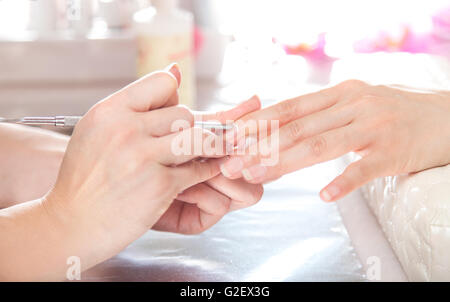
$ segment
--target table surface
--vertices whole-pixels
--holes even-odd
[[[258,204],[250,208],[228,214],[222,221],[202,234],[189,236],[162,232],[150,231],[117,256],[102,263],[82,274],[82,280],[87,281],[361,281],[366,280],[358,258],[354,251],[338,210],[336,204],[328,204],[319,200],[317,192],[320,186],[330,178],[333,168],[331,163],[319,165],[294,173],[266,186],[264,196]]]

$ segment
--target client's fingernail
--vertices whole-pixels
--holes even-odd
[[[267,170],[265,166],[257,165],[256,165],[246,169],[242,170],[242,174],[244,178],[248,181],[249,181],[261,178],[265,176]]]
[[[232,155],[234,152],[234,145],[230,143],[227,142],[226,145],[226,151],[225,151],[227,155]]]
[[[238,157],[233,157],[224,163],[220,166],[222,174],[226,177],[229,177],[241,171],[244,165],[242,159]]]
[[[241,121],[237,121],[237,122],[232,123],[232,129],[226,131],[225,133],[225,137],[226,141],[231,143],[235,144],[239,137],[239,134],[240,126],[242,123]]]
[[[179,67],[177,63],[173,63],[168,66],[165,70],[169,72],[176,78],[178,85],[179,86],[180,86],[181,80],[181,73]]]
[[[237,133],[236,130],[236,126],[235,126],[231,129],[226,131],[225,134],[225,140],[230,143],[234,143],[236,138],[235,137]]]
[[[249,137],[242,138],[238,141],[237,145],[237,149],[240,151],[241,151],[249,149],[248,152],[255,152],[255,148],[257,148],[257,142],[258,142],[257,138],[253,136],[249,136]]]
[[[326,188],[326,189],[322,191],[321,196],[324,201],[330,201],[336,197],[340,192],[340,190],[338,186],[334,185],[331,185]]]

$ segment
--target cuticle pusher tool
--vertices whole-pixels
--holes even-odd
[[[33,117],[11,118],[0,118],[0,123],[11,123],[27,125],[31,125],[42,126],[46,125],[58,127],[74,127],[77,123],[83,116],[48,116],[46,117]],[[223,124],[219,122],[211,121],[195,121],[193,126],[195,126],[210,130],[231,130],[234,126],[234,124]]]

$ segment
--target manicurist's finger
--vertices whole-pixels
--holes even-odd
[[[210,113],[196,112],[195,115],[195,121],[215,121],[223,124],[227,124],[235,121],[244,116],[261,108],[261,104],[260,100],[258,96],[254,95],[249,99],[228,110]],[[234,144],[237,142],[237,135],[238,131],[237,127],[233,127],[233,128],[224,132],[220,131],[219,135],[222,135],[224,140],[225,140],[229,143]]]
[[[220,172],[219,164],[220,160],[218,159],[207,159],[209,160],[196,161],[198,160],[193,160],[173,168],[171,173],[174,173],[176,177],[180,179],[180,190],[178,191],[183,191],[188,188],[199,183],[204,182],[218,175]]]
[[[132,83],[120,90],[112,96],[112,100],[122,103],[134,111],[139,112],[144,112],[158,108],[177,104],[177,91],[179,84],[173,70],[171,73],[170,69],[178,69],[177,64],[168,67],[168,70],[162,71],[156,71],[145,76]]]
[[[196,234],[206,230],[218,222],[224,215],[211,214],[199,208],[197,204],[192,204],[176,199],[175,199],[170,206],[168,210],[164,213],[156,224],[152,226],[152,229],[185,234]],[[177,221],[179,223],[173,223],[173,221]]]
[[[206,158],[217,158],[225,156],[234,149],[232,145],[227,143],[219,136],[206,129],[198,127],[193,127],[164,136],[157,139],[157,144],[163,146],[165,151],[158,155],[159,163],[166,165],[178,165],[199,157]],[[155,142],[149,142],[152,144]]]
[[[260,185],[251,184],[242,179],[232,180],[227,179],[223,175],[219,175],[207,181],[206,183],[217,191],[231,198],[231,204],[229,210],[231,211],[248,207],[257,203],[261,198],[264,190],[262,186]]]
[[[158,137],[164,136],[169,134],[175,132],[192,127],[194,123],[194,116],[188,108],[184,106],[179,105],[175,106],[166,107],[146,112],[139,113],[142,120],[145,128],[150,135]]]
[[[176,199],[192,204],[196,204],[199,209],[209,214],[222,216],[227,213],[230,205],[230,198],[204,183],[200,183],[187,189],[182,193],[178,195]]]

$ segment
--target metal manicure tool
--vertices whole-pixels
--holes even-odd
[[[33,117],[11,118],[0,118],[0,123],[11,123],[29,125],[34,125],[41,126],[46,125],[58,127],[74,127],[77,123],[83,116],[51,116],[49,117]],[[193,126],[195,126],[210,130],[230,130],[235,126],[232,124],[223,124],[219,122],[209,121],[195,121]]]

